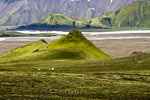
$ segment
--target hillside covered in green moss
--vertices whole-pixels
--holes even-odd
[[[74,30],[68,34],[53,42],[49,43],[48,43],[44,40],[42,40],[30,43],[24,46],[11,51],[0,56],[0,58],[7,59],[7,58],[10,59],[21,60],[19,59],[30,60],[55,60],[70,59],[74,60],[73,59],[77,60],[82,59],[101,59],[99,60],[106,59],[110,59],[110,57],[106,54],[98,49],[95,45],[84,37],[82,33],[77,30]]]
[[[130,56],[122,58],[111,59],[108,55],[98,49],[77,30],[73,30],[68,34],[53,42],[48,43],[44,40],[35,41],[28,44],[19,48],[13,50],[0,56],[0,98],[3,100],[11,99],[12,100],[22,100],[26,99],[52,100],[126,100],[128,97],[128,100],[149,100],[150,98],[150,53],[134,52]]]
[[[58,30],[69,29],[80,28],[78,29],[82,28],[80,29],[84,28],[82,29],[95,28],[108,28],[108,26],[101,23],[101,21],[94,20],[98,18],[96,18],[85,20],[77,19],[73,18],[60,14],[52,14],[50,15],[44,19],[37,23],[25,26],[18,27],[17,29],[33,29],[31,30],[37,29],[46,30],[44,29],[49,30]]]
[[[108,27],[119,28],[125,27],[132,28],[149,28],[150,26],[150,16],[149,18],[150,14],[150,1],[141,1],[137,2],[133,2],[133,3],[126,6],[119,10],[114,12],[110,12],[103,15],[99,17],[101,21],[102,23],[103,21],[103,24],[110,26]]]

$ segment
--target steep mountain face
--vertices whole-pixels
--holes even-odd
[[[103,14],[105,15],[100,16],[101,22],[103,19],[103,22],[108,23],[107,25],[111,27],[129,27],[133,28],[131,27],[144,28],[149,28],[150,26],[150,11],[149,13],[150,9],[150,1],[142,1],[144,2],[138,1],[140,2],[135,2],[126,6],[119,10],[114,12]]]
[[[0,0],[0,25],[7,25],[11,26],[20,25],[25,25],[34,23],[38,22],[50,14],[55,13],[61,13],[70,17],[85,19],[95,17],[107,12],[113,11],[117,10],[130,3],[134,1],[139,1],[137,0]]]
[[[70,59],[74,60],[85,59],[97,59],[101,60],[106,59],[111,59],[111,57],[103,52],[104,51],[99,50],[91,41],[87,40],[81,32],[77,30],[74,30],[69,33],[69,34],[64,36],[57,40],[53,42],[47,43],[46,41],[42,40],[30,43],[24,46],[13,50],[0,56],[0,59],[4,59],[25,60],[31,60],[29,61],[36,60],[34,61],[41,60],[55,60]]]

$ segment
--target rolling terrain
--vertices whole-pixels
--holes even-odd
[[[123,6],[139,0],[39,0],[0,0],[0,25],[3,26],[18,26],[27,25],[31,24],[36,23],[43,19],[49,15],[55,13],[61,13],[65,15],[70,17],[82,19],[86,19],[96,17],[107,12],[114,11],[115,11],[123,7]],[[142,1],[144,0],[140,0]]]
[[[103,31],[103,34],[88,34],[84,36],[79,30],[73,30],[66,35],[62,35],[57,37],[47,38],[44,36],[56,36],[56,34],[50,34],[46,33],[38,34],[24,34],[16,32],[0,32],[0,39],[8,39],[0,41],[0,66],[0,99],[3,100],[128,100],[150,100],[150,44],[149,46],[150,39],[150,35],[148,32],[142,33],[126,33],[124,34],[112,32],[111,34]],[[4,9],[0,9],[0,11],[7,12],[6,15],[0,14],[0,25],[24,25],[18,28],[21,29],[72,29],[77,28],[85,30],[92,28],[96,28],[123,29],[128,28],[126,29],[134,28],[132,29],[148,28],[150,27],[149,18],[150,1],[148,0],[141,1],[135,0],[60,0],[41,0],[39,4],[39,0],[0,0],[0,8],[6,8]],[[43,18],[50,13],[55,13],[48,16],[49,17]],[[98,17],[94,17],[98,14],[103,14]],[[58,14],[64,12],[64,15]],[[77,8],[75,12],[73,8]],[[35,25],[31,23],[36,22]],[[132,2],[137,1],[139,2]]]
[[[107,55],[103,53],[94,46],[90,41],[85,39],[82,34],[78,31],[75,30],[67,35],[49,44],[43,40],[32,42],[22,47],[13,50],[0,56],[0,92],[0,99],[10,99],[14,100],[16,99],[20,100],[25,99],[35,99],[66,100],[113,100],[126,100],[127,97],[129,100],[133,100],[137,99],[142,100],[150,100],[150,84],[149,86],[150,78],[149,80],[150,72],[150,53],[135,52],[131,55],[127,57],[112,59]],[[86,50],[84,51],[89,56],[82,56],[90,59],[77,59],[80,52]],[[81,51],[74,56],[72,52],[76,51]],[[65,51],[72,51],[65,53],[63,52],[62,56],[62,49],[66,49]],[[37,51],[38,56],[35,57],[41,59],[34,59]],[[53,51],[51,48],[58,49]],[[96,53],[97,57],[93,57]],[[44,55],[47,59],[43,59]],[[101,60],[101,57],[106,58]],[[52,56],[48,54],[55,54]],[[51,52],[47,51],[51,50]],[[68,56],[68,54],[72,57]],[[53,59],[49,58],[53,57]],[[59,55],[56,54],[59,53]]]
[[[12,59],[21,60],[25,59],[30,61],[33,60],[53,60],[74,59],[78,60],[83,59],[110,59],[110,57],[106,54],[98,49],[98,48],[93,45],[93,43],[88,40],[84,37],[82,33],[77,30],[73,30],[73,31],[57,40],[53,42],[49,43],[48,44],[45,40],[41,40],[39,41],[33,42],[22,47],[11,51],[11,52],[6,53],[1,56],[0,55],[0,59],[3,59],[8,58],[12,60]]]

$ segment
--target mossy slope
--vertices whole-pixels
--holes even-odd
[[[74,58],[78,57],[77,58],[83,59],[81,58],[86,59],[106,59],[110,58],[110,57],[101,51],[97,48],[96,48],[94,44],[85,38],[82,33],[77,30],[74,30],[67,35],[63,37],[56,41],[49,44],[49,48],[48,49],[55,51],[55,50],[58,51],[56,50],[63,52],[61,53],[64,54],[64,51],[67,55],[67,52],[69,56],[72,56],[69,53],[76,54],[73,56],[77,56]],[[60,52],[57,54],[59,55]],[[66,55],[63,57],[68,56]],[[70,57],[72,58],[73,58],[75,57]]]
[[[51,14],[51,15],[44,19],[37,24],[41,25],[39,24],[45,24],[50,26],[57,25],[61,26],[65,25],[65,26],[80,27],[86,27],[87,23],[87,22],[83,20],[75,19],[69,17],[61,14]]]
[[[72,18],[58,13],[56,14],[52,14],[47,17],[39,22],[37,23],[25,26],[21,26],[16,29],[49,29],[53,30],[56,29],[54,30],[58,29],[57,30],[61,28],[62,30],[62,28],[66,29],[81,28],[107,28],[107,26],[103,24],[100,21],[96,22],[98,21],[94,19],[98,19],[96,18],[85,20],[78,19]]]
[[[7,53],[0,56],[0,58],[10,58],[10,57],[15,59],[30,60],[58,60],[67,59],[72,60],[77,59],[75,60],[84,59],[110,59],[110,57],[106,54],[94,46],[94,44],[85,38],[82,33],[77,30],[73,30],[73,31],[57,40],[48,44],[43,40],[42,40],[35,42],[29,44],[25,46],[11,51]]]
[[[0,59],[5,58],[11,59],[14,58],[20,58],[28,56],[31,56],[32,54],[33,53],[41,50],[42,49],[46,48],[46,43],[47,45],[46,41],[42,40],[38,40],[40,41],[33,42],[21,47],[15,49],[0,56]]]
[[[128,5],[117,11],[113,12],[107,13],[99,17],[101,22],[106,25],[110,27],[119,28],[123,27],[144,28],[149,28],[150,26],[150,11],[149,13],[150,9],[150,2],[148,1],[139,1],[137,2],[133,2],[133,3]]]

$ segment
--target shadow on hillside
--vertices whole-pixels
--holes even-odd
[[[18,30],[41,30],[56,31],[60,31],[61,30],[62,31],[76,29],[107,29],[109,28],[96,27],[92,27],[94,26],[87,25],[84,27],[77,27],[66,25],[54,25],[40,24],[41,25],[36,24],[32,24],[30,25],[25,26],[21,26],[15,29]]]

